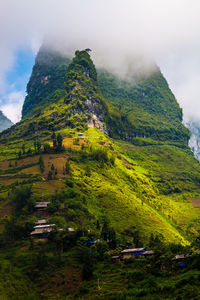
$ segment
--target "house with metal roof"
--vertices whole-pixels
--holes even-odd
[[[146,248],[134,248],[130,249],[126,249],[120,252],[121,256],[123,259],[134,258],[138,257],[147,250],[144,249]]]
[[[51,202],[36,202],[35,207],[36,210],[45,210],[50,203]]]

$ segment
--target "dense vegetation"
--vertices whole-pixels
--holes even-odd
[[[99,70],[98,79],[99,85],[104,97],[113,105],[119,109],[122,117],[127,118],[130,124],[126,131],[129,139],[130,140],[135,137],[149,137],[161,141],[172,141],[177,144],[178,142],[186,144],[190,136],[189,132],[182,124],[182,110],[179,106],[174,96],[170,90],[166,81],[159,70],[157,70],[151,75],[145,78],[129,78],[128,80],[122,79],[104,70]]]
[[[0,261],[1,265],[0,296],[4,299],[83,299],[181,299],[188,297],[196,300],[199,296],[199,240],[200,220],[199,216],[200,166],[187,145],[188,132],[181,123],[181,111],[163,77],[159,73],[143,79],[134,88],[130,81],[126,83],[105,72],[100,74],[99,81],[104,98],[99,90],[95,67],[90,58],[88,51],[77,51],[75,57],[68,66],[61,94],[41,101],[30,110],[30,116],[1,134],[0,147]],[[113,263],[111,258],[129,245],[133,247],[143,247],[154,250],[153,257],[126,260],[122,263]],[[30,235],[38,219],[44,219],[54,226],[46,241],[35,241]],[[184,268],[171,258],[178,254],[188,255]],[[46,210],[38,213],[35,208],[35,202],[50,201]],[[91,118],[94,113],[102,125],[99,131],[96,124],[89,126]],[[147,98],[140,100],[142,88]],[[148,129],[152,118],[152,133]]]

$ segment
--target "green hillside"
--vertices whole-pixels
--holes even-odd
[[[194,272],[186,275],[177,273],[176,268],[170,261],[176,253],[194,253],[198,246],[198,238],[200,227],[200,165],[187,145],[190,132],[181,124],[182,112],[162,75],[159,71],[148,78],[142,79],[133,86],[130,82],[122,81],[104,71],[97,73],[88,51],[76,51],[75,56],[71,62],[66,61],[65,80],[58,94],[56,81],[52,88],[50,81],[33,95],[25,100],[23,120],[0,135],[0,260],[3,266],[2,277],[9,270],[9,276],[4,283],[0,281],[0,294],[6,299],[76,299],[83,296],[83,299],[101,299],[105,294],[105,299],[136,299],[140,296],[152,300],[156,293],[165,299],[177,299],[167,298],[169,287],[176,298],[176,290],[181,287],[181,280],[188,276],[190,283],[194,277],[194,294],[199,295],[198,283],[199,271],[191,271],[190,266],[183,272]],[[111,264],[110,257],[126,247],[127,243],[135,247],[155,248],[155,254],[150,261],[142,261],[125,266]],[[35,243],[30,236],[37,218],[44,218],[55,225],[55,230],[51,233],[47,242]],[[38,216],[34,208],[36,202],[49,201],[48,209]],[[38,84],[42,73],[37,61],[28,86],[36,86],[35,76],[38,72]],[[134,281],[133,269],[139,273],[145,272],[146,279],[140,275],[138,281]],[[103,294],[96,292],[97,278],[103,286]],[[52,64],[50,78],[57,78]],[[98,242],[90,248],[86,242],[91,240]],[[28,296],[24,284],[31,289],[33,293]],[[20,287],[25,290],[24,296],[15,297],[20,294]],[[194,257],[191,263],[196,266],[199,258]],[[174,277],[174,284],[171,288],[169,276]],[[9,279],[15,282],[14,287],[10,286]],[[151,282],[155,282],[154,289],[150,290]],[[1,286],[4,286],[7,292],[1,292]],[[161,271],[164,260],[165,273]],[[73,232],[69,233],[68,228],[74,228]],[[120,279],[125,283],[120,287]],[[13,280],[15,273],[18,281]],[[41,98],[36,97],[41,93]]]
[[[127,131],[128,138],[131,140],[136,137],[149,137],[161,141],[168,141],[176,143],[182,143],[186,144],[190,136],[189,132],[182,124],[182,110],[179,106],[166,81],[158,68],[153,74],[145,78],[133,78],[125,80],[120,79],[116,76],[104,70],[100,70],[98,78],[99,86],[105,98],[113,105],[120,110],[121,114],[126,117],[132,126],[131,130]]]

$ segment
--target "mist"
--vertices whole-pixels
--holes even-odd
[[[25,96],[25,86],[23,91],[16,90],[14,85],[10,87],[5,75],[13,68],[16,61],[16,52],[20,49],[25,49],[35,55],[43,41],[48,41],[49,45],[71,57],[76,49],[91,48],[94,61],[98,67],[106,67],[122,76],[126,76],[130,71],[139,71],[150,72],[156,69],[154,61],[158,64],[184,111],[185,118],[191,118],[200,119],[200,90],[199,86],[200,72],[200,20],[199,16],[200,4],[199,0],[78,0],[17,0],[0,0],[0,39],[1,43],[0,52],[0,108],[14,121],[18,120],[22,102],[22,95]]]

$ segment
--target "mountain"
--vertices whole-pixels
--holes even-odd
[[[200,159],[200,125],[198,121],[189,121],[185,123],[188,129],[189,129],[191,133],[191,137],[189,141],[189,145],[193,152],[195,156],[199,161]]]
[[[60,91],[63,90],[64,86],[65,77],[66,69],[69,63],[69,59],[63,56],[59,53],[55,51],[50,49],[43,45],[37,55],[30,80],[27,86],[27,96],[26,96],[22,111],[22,118],[24,118],[30,114],[35,108],[44,103],[48,103],[54,101],[55,97],[60,97]]]
[[[1,263],[0,294],[6,299],[35,299],[64,299],[91,298],[122,299],[146,297],[168,298],[169,289],[174,300],[180,294],[184,297],[191,288],[197,298],[200,294],[198,283],[199,270],[193,271],[190,267],[197,263],[199,257],[192,258],[186,273],[181,272],[172,259],[176,254],[193,253],[199,244],[200,190],[200,166],[188,145],[190,134],[188,130],[182,123],[182,111],[158,67],[151,75],[130,78],[126,80],[105,70],[97,70],[89,54],[90,50],[76,51],[74,58],[70,60],[48,49],[41,48],[37,56],[33,71],[27,87],[28,94],[23,107],[23,120],[0,134],[0,259]],[[146,247],[155,251],[155,255],[148,260],[142,259],[128,261],[123,264],[111,264],[111,257],[127,247]],[[47,240],[40,239],[36,241],[31,234],[38,219],[44,219],[54,227]],[[47,209],[38,212],[35,207],[35,202],[49,202]],[[187,286],[182,292],[182,283],[186,282],[186,278],[193,282],[192,288]]]
[[[127,80],[122,80],[118,77],[104,70],[100,70],[98,75],[99,85],[104,97],[113,105],[118,108],[121,112],[128,120],[131,125],[132,134],[130,131],[126,133],[126,138],[128,133],[129,140],[135,139],[135,137],[139,137],[150,138],[161,141],[166,141],[173,143],[187,144],[190,134],[188,130],[182,125],[182,110],[179,106],[165,79],[159,69],[157,67],[148,77],[130,78]]]
[[[80,186],[85,185],[86,193],[93,194],[97,207],[102,207],[96,211],[91,206],[95,219],[104,210],[114,227],[121,231],[125,230],[130,226],[136,226],[140,231],[142,236],[148,235],[152,230],[160,233],[169,240],[177,239],[186,241],[190,236],[185,233],[191,225],[198,230],[198,225],[193,220],[198,217],[198,212],[189,201],[191,197],[198,198],[200,178],[200,167],[188,146],[189,132],[182,124],[182,111],[177,103],[164,78],[158,69],[150,77],[140,79],[136,82],[122,80],[104,70],[98,70],[98,76],[94,65],[87,51],[76,51],[75,57],[70,61],[66,60],[66,74],[59,77],[60,88],[58,93],[57,77],[51,88],[49,82],[49,91],[41,82],[41,77],[47,73],[39,74],[42,68],[39,62],[50,64],[52,73],[55,65],[55,72],[63,66],[63,57],[59,58],[57,53],[48,51],[46,57],[43,48],[37,56],[35,65],[28,86],[37,87],[34,74],[38,74],[37,78],[39,86],[34,94],[34,98],[28,95],[30,109],[24,117],[22,121],[5,131],[1,135],[3,155],[0,160],[5,160],[5,152],[8,159],[14,160],[19,158],[18,153],[23,151],[23,143],[25,144],[26,152],[32,155],[35,141],[39,141],[40,144],[51,143],[52,139],[52,132],[61,134],[65,144],[73,148],[71,144],[73,140],[76,150],[76,141],[72,138],[81,132],[85,137],[85,142],[89,151],[84,160],[81,153],[73,154],[71,158],[75,165],[80,168],[79,160],[82,156],[82,172],[88,168],[89,158],[94,156],[92,147],[102,149],[105,153],[99,153],[99,160],[116,160],[117,164],[108,171],[90,166],[94,173],[92,179],[100,180],[99,188],[103,196],[104,204],[100,205],[99,193],[96,189],[96,181],[90,180],[90,187],[82,181],[82,177],[76,176]],[[131,198],[136,207],[127,206],[127,214],[137,208],[143,218],[147,220],[143,222],[137,218],[133,219],[127,215],[122,216],[120,212],[125,210],[122,198]],[[145,225],[151,211],[151,219],[163,225],[156,228],[147,222],[148,230]],[[40,181],[40,173],[34,171],[31,176]],[[39,94],[45,93],[44,100],[39,101]],[[15,175],[18,180],[22,176],[15,169]],[[116,210],[115,214],[111,214],[109,206],[112,201],[112,211]],[[38,183],[41,188],[41,194],[37,192],[37,197],[43,194],[42,184]],[[25,99],[23,112],[27,106],[27,99]],[[169,233],[175,230],[173,236]],[[112,173],[116,170],[116,176]],[[104,182],[104,176],[108,179]],[[51,73],[52,82],[54,77]],[[186,204],[184,198],[188,199]],[[122,186],[127,186],[127,190]],[[112,181],[116,182],[113,186]]]
[[[13,124],[0,110],[0,132],[12,126]]]

